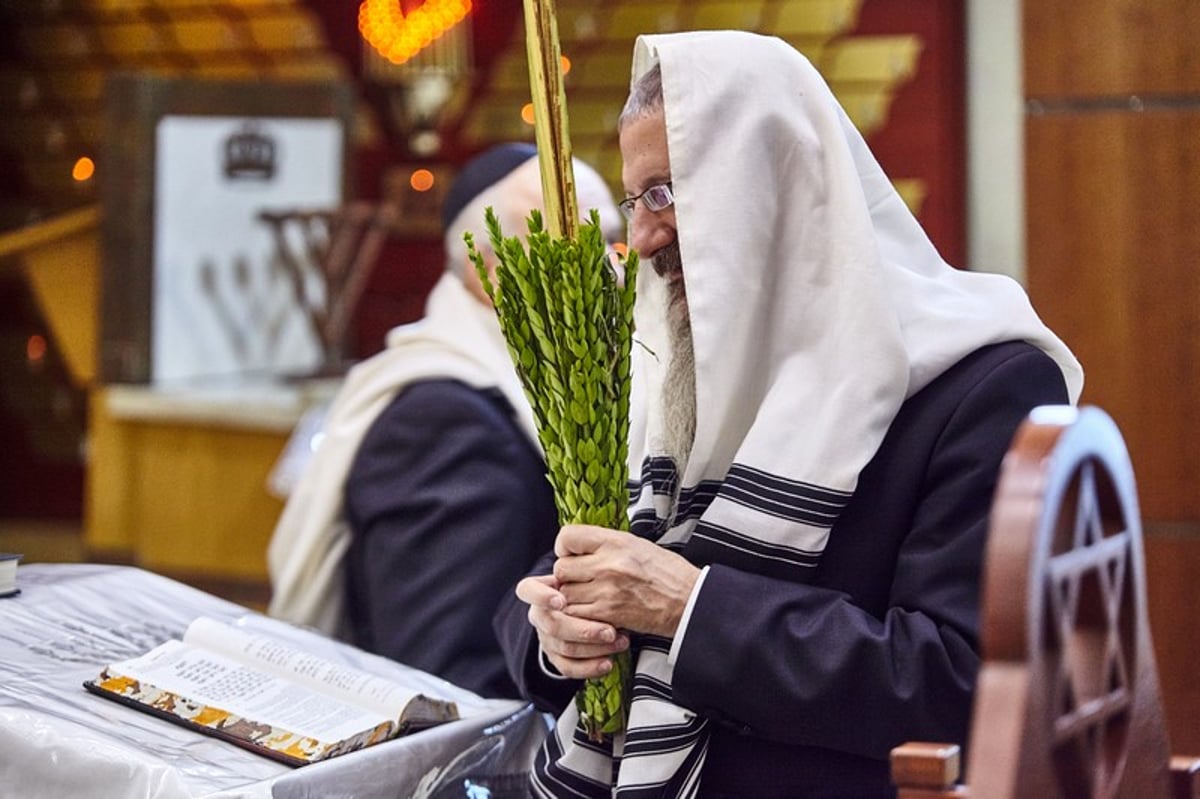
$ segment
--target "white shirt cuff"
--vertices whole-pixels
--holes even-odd
[[[671,648],[668,654],[668,665],[674,666],[696,601],[710,566],[706,565],[702,569],[692,590],[673,639]]]
[[[540,668],[543,674],[553,679],[560,680],[565,680],[572,679],[560,673],[557,669],[549,660],[539,643],[538,650],[538,660]]]

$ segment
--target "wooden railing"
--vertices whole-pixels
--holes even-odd
[[[98,311],[100,286],[99,207],[89,206],[33,225],[0,235],[0,265],[9,264],[21,269],[50,327],[56,347],[63,354],[72,382],[81,388],[91,385],[96,379],[98,336]]]

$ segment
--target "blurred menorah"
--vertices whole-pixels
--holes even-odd
[[[322,351],[323,364],[319,372],[341,372],[345,361],[346,335],[373,268],[388,237],[398,229],[398,210],[389,203],[354,202],[335,210],[290,209],[261,211],[258,217],[271,228],[275,244],[277,262],[287,274],[297,307],[304,315]],[[314,287],[312,281],[314,275],[319,284]]]

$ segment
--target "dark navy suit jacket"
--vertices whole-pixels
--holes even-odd
[[[345,514],[353,533],[346,563],[347,610],[356,645],[432,673],[487,697],[517,697],[490,623],[497,604],[547,549],[552,548],[559,524],[542,457],[516,422],[511,407],[498,390],[479,391],[454,380],[434,380],[411,385],[396,397],[370,427],[354,459],[345,488]]]
[[[891,797],[887,759],[890,748],[907,740],[965,742],[978,663],[979,584],[989,510],[1002,459],[1020,422],[1036,405],[1068,402],[1062,373],[1049,357],[1026,343],[992,345],[973,353],[905,402],[877,452],[862,473],[853,498],[834,527],[814,579],[807,584],[749,573],[734,560],[712,563],[689,622],[673,671],[673,700],[708,717],[712,732],[700,787],[702,797]],[[578,683],[545,678],[536,661],[536,642],[523,604],[509,596],[494,620],[512,673],[523,694],[553,713],[564,707]],[[705,560],[686,545],[682,554],[700,565]],[[534,572],[548,573],[554,557],[546,556]]]

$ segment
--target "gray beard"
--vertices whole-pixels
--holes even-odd
[[[663,419],[662,438],[665,455],[673,459],[678,471],[679,479],[676,485],[676,499],[694,442],[696,415],[695,359],[689,314],[685,302],[672,303],[667,313],[670,348],[671,354],[662,386],[662,407]]]

